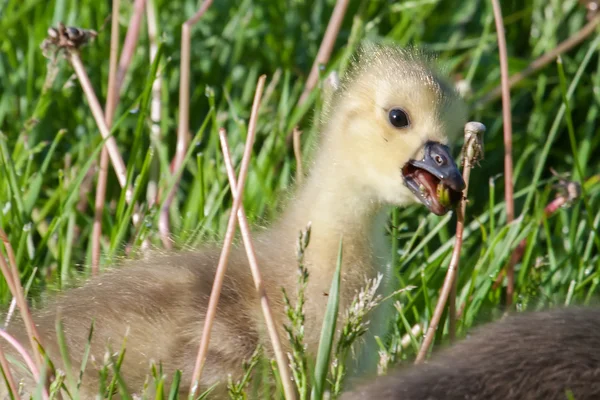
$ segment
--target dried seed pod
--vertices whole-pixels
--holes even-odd
[[[59,33],[57,29],[53,27],[49,27],[47,31],[48,37],[51,39],[58,39],[59,37]]]

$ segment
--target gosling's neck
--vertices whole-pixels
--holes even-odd
[[[365,276],[373,276],[375,271],[383,262],[380,258],[385,255],[384,227],[387,211],[368,187],[360,183],[358,177],[361,173],[348,155],[353,153],[349,149],[342,147],[331,139],[325,138],[304,185],[300,188],[294,201],[282,221],[286,229],[295,235],[306,226],[308,222],[312,223],[310,244],[307,253],[311,282],[319,281],[328,287],[336,264],[340,239],[343,238],[343,279],[346,283],[345,287],[352,293],[365,282]]]

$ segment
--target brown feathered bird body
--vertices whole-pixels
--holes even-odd
[[[342,396],[342,400],[502,400],[508,399],[531,400],[566,400],[570,398],[578,400],[600,399],[600,308],[569,308],[548,311],[520,313],[476,329],[472,335],[455,345],[432,356],[432,360],[423,365],[402,368]]]

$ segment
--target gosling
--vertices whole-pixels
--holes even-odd
[[[295,300],[297,277],[296,245],[299,232],[312,222],[311,241],[305,259],[310,276],[305,294],[305,341],[308,353],[314,355],[318,346],[319,334],[328,299],[327,294],[335,270],[339,241],[342,236],[344,246],[340,309],[344,309],[368,278],[373,278],[379,270],[386,269],[386,258],[390,253],[383,233],[389,206],[405,206],[419,201],[441,216],[460,200],[464,183],[447,145],[460,131],[466,121],[466,108],[451,86],[441,79],[420,54],[385,46],[371,46],[361,50],[357,60],[331,99],[310,173],[281,217],[269,229],[255,233],[254,238],[258,260],[281,339],[285,338],[283,326],[286,322],[281,287]],[[120,372],[129,388],[138,392],[143,386],[151,361],[161,364],[165,374],[171,377],[177,368],[182,371],[181,394],[189,391],[204,318],[220,252],[220,248],[208,246],[196,250],[153,255],[143,260],[125,262],[122,267],[108,272],[58,296],[34,316],[44,347],[55,362],[60,360],[54,321],[60,315],[72,364],[77,369],[83,357],[92,320],[94,327],[90,356],[82,386],[91,395],[98,392],[98,373],[108,344],[115,352],[119,349],[127,331],[127,350]],[[260,306],[243,248],[233,248],[213,328],[207,359],[200,384],[202,390],[227,380],[228,374],[240,375],[242,366],[261,342],[270,356],[270,344],[266,335]],[[26,343],[22,329],[15,326],[12,331]],[[445,199],[440,198],[438,188],[442,188]]]
[[[432,361],[419,366],[400,369],[342,396],[341,400],[502,400],[508,399],[531,400],[565,400],[569,399],[584,400],[600,399],[600,308],[568,308],[549,311],[520,313],[483,327],[461,342],[433,357]]]

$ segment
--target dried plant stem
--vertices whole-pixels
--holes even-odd
[[[118,84],[119,66],[118,62],[119,52],[119,18],[120,0],[112,0],[111,38],[110,47],[109,75],[107,93],[107,97],[105,107],[105,118],[107,126],[111,126],[119,99],[120,86]]]
[[[458,286],[458,280],[456,277],[458,274],[458,267],[455,273],[455,278],[453,278],[452,285],[448,300],[448,333],[450,342],[453,343],[456,337],[456,326],[457,316],[456,301]]]
[[[112,164],[118,179],[119,185],[124,189],[126,185],[126,167],[121,157],[114,137],[110,136],[110,130],[106,123],[106,120],[103,111],[86,72],[80,57],[76,50],[68,51],[68,57],[73,67],[88,101],[91,110],[101,134],[104,139],[108,138],[105,143]],[[132,199],[130,194],[128,200]]]
[[[40,377],[39,370],[27,351],[25,349],[14,337],[7,333],[4,329],[0,329],[0,336],[8,342],[22,357],[25,363],[32,373],[35,380],[39,380]]]
[[[254,98],[248,129],[246,143],[241,164],[241,168],[238,180],[237,190],[238,196],[234,198],[230,216],[228,222],[224,241],[220,257],[218,264],[206,314],[197,358],[192,378],[192,386],[190,392],[190,396],[194,395],[198,389],[199,381],[204,365],[210,339],[210,335],[216,312],[226,270],[230,249],[235,233],[237,212],[242,202],[244,188],[254,141],[258,116],[258,111],[260,106],[262,94],[265,86],[266,76],[262,75],[258,81]]]
[[[123,82],[132,60],[138,41],[140,28],[146,3],[145,0],[135,0],[133,12],[129,24],[117,70],[116,85],[116,91],[117,95],[115,107],[119,100],[119,95],[122,89]],[[135,227],[139,226],[142,218],[139,212],[140,209],[136,203],[132,217],[132,222]],[[132,192],[129,187],[125,198],[131,198]],[[112,115],[110,119],[109,127],[112,123]]]
[[[43,365],[43,358],[40,353],[38,347],[37,342],[39,342],[39,334],[37,330],[30,311],[26,301],[22,286],[20,282],[19,272],[16,263],[15,255],[11,244],[5,232],[0,228],[0,239],[4,245],[10,266],[6,262],[4,256],[0,253],[0,268],[6,280],[10,291],[15,298],[23,319],[24,325],[29,338],[35,360],[38,366]]]
[[[511,109],[510,90],[508,68],[508,60],[504,27],[501,7],[498,0],[491,0],[493,8],[497,34],[501,76],[504,135],[504,167],[505,189],[506,217],[507,224],[511,224],[514,219],[513,178],[512,141],[512,122]],[[507,281],[506,301],[508,305],[512,304],[512,300],[514,289],[514,256],[512,256],[506,269]]]
[[[162,103],[161,99],[162,83],[162,78],[160,72],[155,78],[152,88],[151,108],[150,112],[151,124],[151,142],[153,147],[155,142],[161,141],[161,126],[160,128]],[[150,46],[150,63],[154,62],[158,49],[158,30],[156,12],[154,0],[148,0],[146,7],[148,35]],[[157,160],[156,166],[152,169],[148,184],[147,195],[148,208],[153,207],[158,200],[158,178],[159,168]]]
[[[469,181],[471,168],[482,156],[483,149],[481,137],[485,131],[485,126],[478,122],[470,122],[465,125],[465,142],[463,154],[463,176],[466,186],[463,192],[463,197],[457,210],[456,240],[448,269],[440,295],[434,313],[415,362],[417,364],[422,363],[425,359],[427,353],[432,343],[445,306],[457,275],[460,255],[463,240],[464,224]]]
[[[287,363],[287,359],[283,350],[274,319],[270,308],[268,298],[264,286],[252,240],[249,225],[242,205],[237,212],[238,221],[240,228],[250,267],[263,312],[267,328],[276,358],[280,375],[284,389],[286,399],[291,399],[295,398],[295,391],[292,385],[292,381]],[[237,187],[238,186],[227,140],[225,129],[221,128],[219,132],[220,141],[231,188],[234,198],[238,196]]]
[[[320,66],[328,62],[346,12],[349,1],[347,0],[337,0],[322,41],[316,58],[313,64],[305,85],[304,89],[298,101],[298,105],[302,105],[307,100],[310,93],[316,85],[318,81]]]
[[[553,49],[547,52],[529,64],[526,68],[510,77],[508,81],[509,87],[511,88],[521,81],[539,70],[548,64],[556,60],[557,57],[573,48],[579,44],[593,33],[600,22],[600,14],[593,18],[580,30],[559,44]],[[479,105],[483,106],[496,99],[502,95],[502,86],[500,85],[489,92],[479,101]]]
[[[124,78],[131,62],[136,46],[138,40],[141,22],[144,12],[145,0],[135,0],[134,5],[134,9],[128,26],[128,30],[125,39],[122,52],[119,61],[116,79],[117,96],[121,89]]]
[[[0,336],[8,342],[21,356],[30,370],[36,382],[40,382],[40,374],[39,369],[33,361],[25,349],[14,337],[7,333],[4,329],[0,329]],[[45,386],[42,389],[42,399],[47,400],[48,398],[48,394]]]
[[[212,0],[205,0],[200,8],[191,18],[184,22],[182,26],[181,49],[180,72],[179,103],[179,116],[177,136],[176,152],[171,168],[174,175],[182,166],[184,157],[187,150],[187,139],[189,128],[190,67],[191,55],[191,27],[196,24],[212,4]],[[160,212],[158,227],[160,236],[164,247],[168,249],[172,248],[170,237],[169,219],[168,212],[178,186],[176,183],[169,192]]]
[[[94,207],[94,219],[92,229],[92,250],[91,258],[92,256],[91,271],[93,276],[98,275],[100,270],[101,243],[102,227],[102,216],[104,208],[106,189],[108,174],[108,170],[109,158],[108,151],[105,146],[101,152],[99,165],[98,168],[98,179],[96,187],[96,191]]]
[[[105,145],[101,153],[99,166],[95,200],[94,217],[92,232],[92,262],[91,267],[92,275],[98,275],[99,271],[101,247],[100,243],[102,231],[102,216],[104,208],[108,171],[109,160],[107,148]],[[116,84],[118,63],[119,43],[119,18],[120,0],[112,0],[112,6],[111,35],[110,50],[109,73],[107,96],[105,107],[105,120],[107,127],[111,127],[119,95]]]
[[[9,363],[5,356],[2,346],[0,346],[0,364],[4,373],[5,380],[10,390],[14,396],[15,400],[19,400],[20,398],[17,388],[17,386],[13,376],[12,375]]]
[[[302,132],[296,125],[293,130],[293,146],[296,163],[296,184],[299,185],[302,183],[303,177],[303,169],[302,160],[301,143],[300,139]]]

